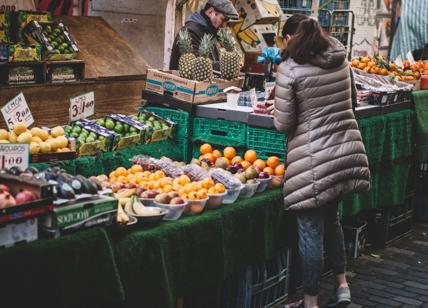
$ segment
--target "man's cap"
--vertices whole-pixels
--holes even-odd
[[[239,17],[238,13],[230,0],[208,0],[208,2],[206,2],[217,10],[224,14],[230,19],[239,19]]]

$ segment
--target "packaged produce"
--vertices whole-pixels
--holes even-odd
[[[36,44],[34,45],[14,44],[10,44],[8,48],[9,49],[8,54],[8,61],[11,62],[22,62],[37,61],[41,61],[42,57],[41,56],[41,49],[42,51],[41,45]]]
[[[273,102],[274,101],[267,101],[263,102],[259,102],[253,106],[253,112],[259,114],[264,114],[268,115],[272,112],[271,111],[267,109],[272,106]]]
[[[76,43],[72,38],[64,24],[61,22],[43,22],[33,21],[29,24],[29,28],[32,38],[43,46],[45,54],[45,58],[48,60],[69,60],[75,58],[79,50]]]
[[[230,173],[225,170],[218,168],[214,168],[216,169],[211,169],[209,173],[210,176],[213,180],[223,184],[227,189],[235,189],[240,188],[242,184],[241,181]]]
[[[64,127],[65,134],[69,136],[76,139],[77,143],[76,145],[79,153],[79,155],[94,155],[101,151],[110,151],[113,147],[114,144],[118,142],[119,136],[113,132],[92,122],[86,121],[78,121],[70,125]]]
[[[182,167],[177,165],[171,160],[163,159],[159,159],[154,162],[158,167],[161,170],[169,177],[176,178],[184,174]]]
[[[190,164],[183,167],[183,172],[193,181],[200,181],[209,176],[208,172],[203,168],[196,164]]]
[[[135,164],[141,165],[143,169],[147,171],[155,171],[160,169],[160,168],[156,163],[157,159],[147,155],[137,155],[132,158],[132,163]]]
[[[114,149],[119,149],[126,148],[137,145],[141,144],[147,131],[148,131],[148,127],[137,121],[136,121],[125,115],[119,114],[112,114],[107,116],[103,119],[99,119],[95,121],[96,124],[105,128],[108,130],[113,132],[120,136],[119,141],[114,145]]]
[[[25,31],[27,27],[27,26],[31,21],[46,22],[50,22],[52,19],[52,14],[49,12],[26,11],[18,11],[17,15],[18,23],[18,33],[17,31],[18,37],[14,39],[18,41],[23,41],[25,37]]]
[[[152,142],[164,140],[173,137],[174,129],[176,123],[166,119],[161,118],[154,113],[143,110],[136,115],[132,116],[132,119],[141,123],[142,123],[148,127],[145,138],[145,142],[149,143]]]
[[[5,12],[0,12],[0,43],[8,43],[9,41],[9,37],[10,19],[10,15],[8,11],[3,11]]]

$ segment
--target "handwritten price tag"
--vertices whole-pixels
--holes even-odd
[[[92,116],[95,112],[95,108],[94,91],[87,93],[70,99],[70,120],[71,122],[75,121]]]
[[[7,103],[1,110],[2,113],[9,130],[12,130],[15,123],[22,122],[28,127],[35,122],[28,106],[23,93],[21,93]]]
[[[0,144],[0,167],[1,169],[5,168],[9,168],[15,166],[19,167],[23,170],[27,169],[29,165],[29,144]]]

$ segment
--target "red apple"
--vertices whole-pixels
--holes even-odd
[[[185,203],[183,199],[179,197],[176,197],[174,198],[170,201],[171,206],[172,205],[183,204]]]

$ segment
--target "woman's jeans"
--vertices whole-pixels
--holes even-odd
[[[316,209],[300,210],[295,211],[297,219],[298,237],[298,247],[301,260],[302,270],[302,281],[304,293],[308,295],[314,296],[318,295],[321,276],[323,268],[323,255],[325,250],[327,254],[327,260],[335,275],[342,274],[345,272],[346,261],[345,252],[343,231],[338,216],[338,201]]]

